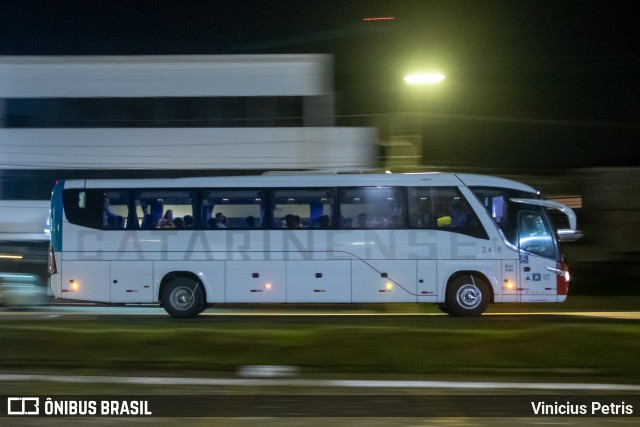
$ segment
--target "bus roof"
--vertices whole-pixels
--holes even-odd
[[[533,193],[536,191],[531,187],[513,180],[483,175],[447,173],[435,172],[434,173],[396,174],[357,174],[353,173],[343,174],[297,174],[237,176],[155,179],[103,179],[69,180],[64,183],[64,188],[122,188],[183,188],[187,187],[202,188],[208,187],[241,188],[284,187],[282,188],[337,186],[474,186],[506,188]]]
[[[465,186],[480,187],[484,187],[507,188],[536,194],[537,190],[530,186],[517,181],[498,177],[474,174],[455,174],[462,182]]]

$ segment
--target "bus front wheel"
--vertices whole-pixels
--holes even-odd
[[[470,316],[480,316],[486,309],[489,303],[490,295],[489,291],[485,282],[476,276],[466,275],[458,278],[453,281],[448,288],[446,304],[452,315],[465,317]]]
[[[204,296],[201,283],[190,278],[184,277],[177,277],[168,282],[162,291],[162,305],[169,315],[175,318],[191,318],[196,316],[203,311],[205,307]]]

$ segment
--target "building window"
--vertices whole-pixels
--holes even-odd
[[[138,127],[147,128],[168,127],[301,127],[304,122],[303,96],[248,96],[246,97],[170,97],[136,98],[9,98],[2,100],[5,106],[3,115],[0,119],[0,126],[8,128],[125,128]]]

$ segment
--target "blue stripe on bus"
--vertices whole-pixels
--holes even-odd
[[[51,202],[51,244],[54,251],[60,252],[62,249],[62,224],[63,208],[62,193],[64,186],[64,181],[60,181],[53,187]]]

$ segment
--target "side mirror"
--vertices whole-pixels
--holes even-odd
[[[583,237],[583,232],[579,230],[565,229],[559,229],[557,230],[558,236],[558,238],[560,242],[573,242],[578,240]]]

